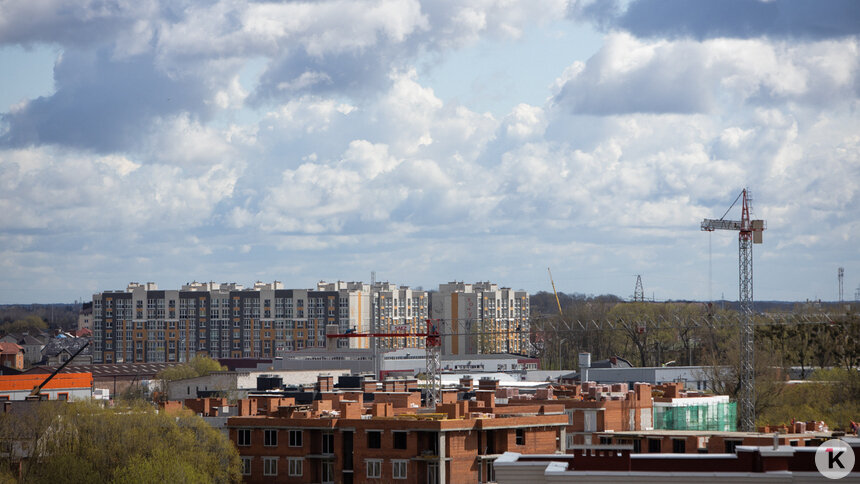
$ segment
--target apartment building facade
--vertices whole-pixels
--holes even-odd
[[[244,288],[239,284],[190,283],[177,290],[159,290],[154,283],[141,284],[131,283],[125,291],[111,291],[95,294],[93,298],[94,363],[142,362],[181,362],[189,360],[199,353],[218,358],[272,358],[284,352],[325,346],[325,325],[339,322],[339,291],[323,291],[284,289],[280,282],[256,283],[253,288]]]
[[[451,282],[444,284],[440,284],[438,292],[434,292],[431,297],[431,318],[440,320],[444,333],[450,336],[443,336],[443,354],[506,353],[525,354],[529,352],[529,294],[525,291],[515,291],[490,282],[480,282],[473,284],[458,282]]]
[[[359,282],[318,282],[316,289],[285,289],[280,281],[269,283],[258,282],[248,289],[236,283],[192,282],[176,290],[162,290],[154,283],[130,283],[125,290],[107,291],[94,294],[92,303],[93,359],[94,363],[185,362],[199,354],[220,358],[272,358],[305,349],[321,349],[326,347],[325,325],[337,324],[340,333],[353,332],[421,333],[426,331],[426,320],[431,317],[442,319],[448,330],[458,334],[447,337],[447,354],[506,352],[523,353],[528,332],[528,294],[486,283],[472,284],[443,284],[444,293],[434,294],[438,310],[431,310],[430,295],[425,291],[385,282],[372,285]],[[384,350],[424,347],[424,337],[405,336],[401,338],[379,338],[378,346]],[[339,338],[336,343],[338,348],[370,349],[370,338]],[[484,331],[469,337],[466,332]]]
[[[429,317],[430,303],[427,292],[385,282],[374,284],[373,291],[373,317],[375,331],[389,333],[426,333],[426,321]],[[384,349],[425,348],[425,338],[418,336],[406,336],[402,338],[385,338],[380,340],[380,347]]]

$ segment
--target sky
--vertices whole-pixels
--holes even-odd
[[[319,280],[369,281],[372,270],[379,280],[429,289],[449,281],[488,281],[531,292],[551,290],[548,266],[558,291],[630,297],[640,274],[646,296],[662,300],[738,299],[737,233],[700,231],[702,218],[720,218],[745,186],[751,192],[753,217],[767,221],[763,244],[754,246],[754,292],[756,300],[838,300],[837,268],[845,267],[844,298],[852,301],[860,279],[860,3],[853,0],[580,1],[576,0],[375,0],[371,1],[125,0],[0,0],[0,304],[87,301],[95,293],[149,280],[168,290],[194,280],[241,283],[282,281],[287,288],[311,288]],[[740,219],[737,205],[725,217]]]

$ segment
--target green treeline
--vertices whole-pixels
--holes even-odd
[[[16,468],[9,453],[0,453],[0,482],[65,483],[107,482],[112,483],[158,483],[171,482],[194,483],[224,483],[240,481],[240,461],[234,445],[221,433],[190,412],[170,413],[158,412],[150,405],[121,402],[110,409],[91,402],[37,402],[17,411],[0,415],[0,437],[5,448],[20,448],[26,458],[21,465],[20,475],[13,475],[10,470]]]
[[[699,303],[620,302],[606,297],[581,297],[562,299],[564,315],[560,317],[553,298],[552,305],[543,300],[537,306],[554,308],[541,314],[534,311],[531,338],[545,369],[578,369],[577,353],[590,352],[594,361],[616,356],[624,357],[635,366],[702,366],[713,387],[708,390],[735,398],[740,391],[740,322],[736,311],[721,310]],[[846,429],[852,421],[860,421],[860,386],[856,383],[860,366],[860,315],[850,306],[823,307],[799,305],[790,313],[774,319],[767,314],[754,315],[755,339],[756,413],[759,424],[781,424],[796,420],[824,420],[833,428]],[[793,373],[816,379],[813,383],[787,384]],[[812,369],[824,369],[814,374]]]

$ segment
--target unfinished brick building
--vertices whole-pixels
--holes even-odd
[[[475,400],[456,400],[457,392],[446,392],[442,403],[434,409],[420,408],[420,390],[407,391],[404,382],[386,382],[380,391],[373,391],[377,382],[364,382],[360,391],[330,391],[331,381],[322,376],[317,386],[319,398],[308,405],[298,405],[290,398],[259,396],[240,401],[237,416],[226,420],[230,438],[236,444],[243,462],[243,476],[246,482],[314,483],[319,482],[368,483],[398,482],[445,483],[471,483],[494,481],[492,461],[504,452],[549,453],[559,452],[559,442],[563,443],[567,419],[562,405],[550,403],[496,405],[494,390],[477,390]],[[208,405],[195,401],[185,405],[198,411],[208,408],[211,413],[217,413],[218,403]],[[364,402],[366,394],[373,402]]]

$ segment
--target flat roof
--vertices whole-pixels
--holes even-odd
[[[622,436],[657,436],[680,437],[709,436],[722,436],[742,438],[743,437],[757,437],[772,438],[774,433],[749,432],[737,431],[725,431],[671,430],[658,429],[656,430],[622,431],[599,431],[594,434]],[[807,432],[803,433],[779,433],[780,438],[791,438],[810,437],[815,438],[831,436],[831,432]]]

